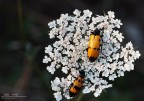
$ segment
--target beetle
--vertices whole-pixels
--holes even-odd
[[[100,47],[101,41],[100,43],[101,38],[100,34],[100,30],[97,29],[92,32],[91,33],[88,45],[88,57],[91,62],[93,62],[98,58],[100,51]]]
[[[69,93],[70,97],[75,97],[73,96],[77,95],[81,88],[82,88],[85,76],[85,72],[83,70],[79,71],[79,76],[75,79],[73,83],[72,82],[69,88]]]

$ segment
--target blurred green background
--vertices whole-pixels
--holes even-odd
[[[18,98],[13,101],[55,101],[51,87],[50,81],[54,79],[54,76],[61,76],[63,75],[57,72],[52,76],[46,69],[47,65],[42,63],[45,47],[49,44],[51,44],[55,41],[48,38],[48,33],[49,29],[47,25],[50,21],[54,20],[59,18],[61,13],[67,13],[72,14],[75,9],[83,10],[88,9],[92,11],[95,14],[103,15],[103,12],[106,12],[110,10],[115,12],[117,18],[122,20],[123,25],[120,31],[124,33],[125,38],[123,44],[125,44],[131,40],[134,45],[135,49],[139,50],[142,55],[139,60],[135,61],[135,70],[130,72],[126,72],[124,77],[117,78],[113,83],[113,87],[109,88],[102,92],[101,96],[94,98],[92,93],[83,95],[81,93],[75,97],[71,100],[64,99],[61,101],[144,101],[144,40],[144,0],[0,0],[0,31],[1,35],[0,40],[0,94],[1,96],[7,93],[11,95],[15,93],[19,95],[28,96],[25,98]],[[1,101],[5,99],[0,98]],[[11,101],[10,99],[6,101]]]

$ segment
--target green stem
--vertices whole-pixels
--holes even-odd
[[[22,36],[21,37],[24,45],[25,37],[23,26],[23,19],[22,6],[22,1],[21,0],[17,0],[18,10],[18,14],[19,26],[20,32]]]
[[[84,95],[82,92],[81,93],[77,99],[75,100],[78,101],[82,101],[82,99]]]

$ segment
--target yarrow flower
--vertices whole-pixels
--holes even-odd
[[[49,28],[51,29],[49,33],[49,38],[54,38],[58,39],[55,43],[46,47],[45,50],[46,55],[44,56],[43,63],[47,63],[51,64],[47,66],[47,70],[52,74],[54,74],[57,69],[61,69],[61,73],[62,72],[67,75],[67,77],[63,77],[61,78],[57,77],[52,81],[51,82],[52,90],[56,91],[55,92],[54,95],[57,101],[59,101],[62,99],[62,95],[66,97],[68,99],[70,99],[68,92],[69,87],[76,77],[79,76],[79,71],[82,70],[85,72],[85,77],[83,93],[88,93],[93,92],[94,96],[96,97],[100,95],[103,90],[107,88],[112,87],[112,84],[109,83],[109,81],[113,81],[118,77],[124,76],[124,71],[129,71],[134,69],[134,64],[135,60],[139,58],[141,54],[140,55],[139,51],[135,51],[131,42],[128,42],[124,48],[121,44],[124,38],[123,34],[118,30],[122,24],[120,20],[115,18],[115,16],[114,12],[110,11],[107,12],[107,14],[94,16],[91,11],[87,10],[84,10],[83,13],[77,9],[72,13],[75,14],[71,16],[67,14],[62,14],[59,19],[53,21],[49,23],[48,24]],[[100,35],[102,35],[101,40],[101,49],[99,57],[93,62],[90,62],[88,58],[87,53],[88,43],[91,32],[95,30],[95,29],[99,29],[101,31]]]

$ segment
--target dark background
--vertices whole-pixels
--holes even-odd
[[[120,31],[124,33],[125,38],[123,44],[124,45],[131,40],[136,50],[139,50],[142,55],[139,60],[135,61],[135,70],[130,72],[125,72],[125,76],[116,79],[113,83],[113,87],[109,88],[102,92],[101,96],[94,98],[93,94],[88,94],[84,95],[81,93],[71,100],[69,101],[144,101],[144,50],[144,13],[144,0],[0,0],[0,35],[0,95],[9,94],[15,94],[27,96],[26,98],[18,98],[13,101],[55,101],[51,87],[51,80],[53,80],[55,76],[63,76],[58,71],[53,77],[46,69],[47,65],[42,63],[45,47],[55,41],[48,38],[48,33],[49,29],[47,25],[50,21],[54,20],[59,18],[61,13],[67,13],[72,14],[75,9],[83,10],[88,9],[92,11],[95,14],[103,15],[103,12],[106,12],[110,10],[115,12],[116,18],[121,19],[123,25]],[[63,101],[67,101],[69,100],[63,99]],[[6,101],[11,101],[10,99]]]

